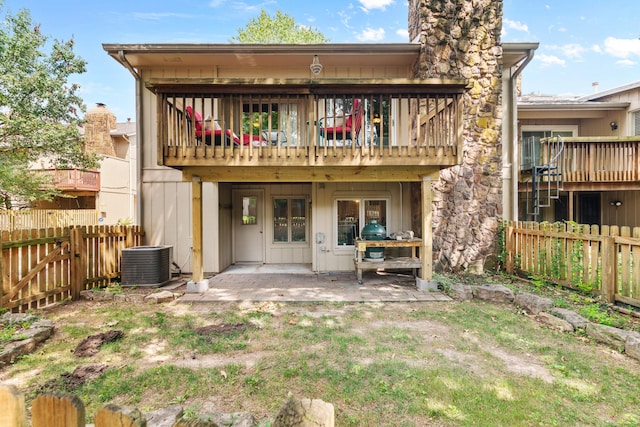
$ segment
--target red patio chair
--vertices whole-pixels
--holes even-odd
[[[351,143],[355,141],[358,145],[358,139],[363,120],[363,110],[359,99],[354,99],[352,108],[347,115],[343,125],[340,125],[332,127],[323,127],[323,124],[326,119],[332,119],[329,117],[320,119],[320,135],[326,139],[329,145],[335,144],[339,141],[346,143],[347,141]]]
[[[195,136],[197,141],[202,141],[203,133],[203,124],[202,115],[197,111],[194,112],[191,106],[187,106],[185,109],[188,126],[191,126],[192,120],[195,119]],[[222,145],[222,136],[223,132],[222,129],[204,129],[204,140],[206,145],[211,145],[212,135],[215,145]],[[236,145],[240,145],[240,138],[229,129],[226,129],[224,133],[225,135],[225,145],[229,145],[232,139]]]

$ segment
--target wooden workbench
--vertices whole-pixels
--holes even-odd
[[[356,257],[354,261],[358,282],[362,285],[362,272],[365,270],[373,270],[386,268],[389,269],[412,269],[415,277],[418,269],[422,268],[422,263],[418,249],[422,244],[422,239],[414,238],[413,239],[397,240],[358,240],[355,242],[356,246]],[[386,258],[382,261],[368,261],[363,258],[367,248],[382,248],[402,248],[407,247],[411,248],[411,257]]]

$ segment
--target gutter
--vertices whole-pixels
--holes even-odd
[[[142,141],[144,136],[141,124],[142,112],[141,95],[141,91],[143,87],[141,74],[130,64],[125,55],[124,50],[118,50],[118,59],[133,76],[135,80],[136,114],[136,163],[135,167],[136,183],[136,190],[135,213],[134,224],[143,225],[142,200],[142,168],[143,160]]]

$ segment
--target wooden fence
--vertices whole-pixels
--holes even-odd
[[[31,411],[31,427],[86,427],[85,407],[81,399],[74,395],[44,394],[32,400]],[[27,420],[24,395],[18,391],[15,386],[0,384],[0,427],[25,427],[29,425]],[[113,405],[107,405],[97,411],[94,415],[94,427],[143,427],[148,424],[144,416],[138,409],[123,408]],[[189,420],[177,420],[172,427],[201,427],[214,425],[210,422],[191,419]]]
[[[92,225],[98,225],[98,220],[97,211],[92,209],[66,210],[44,209],[28,209],[24,210],[0,210],[0,230],[6,230],[11,231],[19,229],[35,229]]]
[[[513,222],[506,227],[505,250],[507,255],[506,270],[512,274],[517,271],[589,292],[599,292],[610,302],[620,302],[640,308],[640,227],[594,226],[566,223]]]
[[[106,286],[110,280],[120,276],[122,249],[141,245],[143,233],[140,226],[85,226],[80,227],[6,231],[0,232],[0,275],[1,279],[0,294],[0,307],[14,311],[25,311],[42,307],[69,298],[78,299],[80,291],[94,287]]]

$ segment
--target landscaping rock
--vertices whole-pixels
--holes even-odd
[[[41,320],[36,320],[38,317],[31,314],[15,313],[5,313],[0,319],[3,324],[7,325],[33,322],[27,329],[19,329],[0,352],[0,367],[14,362],[20,356],[33,352],[39,344],[43,342],[53,335],[54,329],[53,321],[43,319]]]
[[[32,327],[21,332],[20,334],[25,340],[30,338],[34,340],[36,344],[40,343],[40,342],[44,341],[53,335],[53,325],[46,327],[33,327],[33,324]]]
[[[547,312],[539,312],[536,316],[536,320],[553,328],[565,332],[574,332],[575,329],[573,325],[567,321],[561,318],[555,316]]]
[[[637,360],[640,360],[640,333],[636,332],[630,333],[625,342],[624,351],[628,356]]]
[[[0,323],[7,324],[23,323],[34,322],[39,318],[36,315],[27,313],[17,313],[5,312],[0,318]]]
[[[553,315],[561,318],[565,320],[571,324],[576,329],[585,329],[589,323],[587,319],[570,310],[562,308],[552,308],[550,311]]]
[[[4,366],[4,365],[13,363],[18,357],[23,355],[28,354],[34,351],[36,347],[36,343],[34,339],[31,338],[27,339],[8,343],[0,353],[0,367]]]
[[[319,399],[303,399],[301,400],[290,397],[281,408],[272,425],[274,427],[335,427],[335,417],[333,405],[325,402]]]
[[[553,301],[549,298],[539,296],[531,293],[526,292],[522,292],[515,295],[515,299],[514,300],[515,304],[525,309],[528,313],[536,315],[541,312],[546,311],[553,307]]]
[[[463,301],[467,301],[473,299],[473,287],[469,285],[459,284],[454,284],[450,286],[454,293],[457,300]]]
[[[633,332],[609,326],[593,323],[589,323],[586,328],[587,336],[599,342],[603,343],[620,351],[625,350],[625,343],[627,339]]]
[[[163,303],[172,301],[178,298],[180,295],[169,291],[160,291],[148,295],[144,298],[146,302],[155,303]]]
[[[179,419],[183,416],[183,410],[182,406],[178,405],[173,405],[171,406],[147,413],[144,414],[147,421],[147,426],[162,427],[172,427],[176,422]]]
[[[514,294],[512,290],[502,285],[486,284],[488,285],[484,285],[478,286],[474,289],[474,297],[480,300],[495,303],[512,303],[514,300]]]
[[[110,292],[99,291],[89,290],[85,290],[80,292],[80,297],[83,299],[93,301],[113,301],[115,294]]]
[[[253,414],[246,412],[242,413],[222,414],[204,414],[204,419],[209,419],[215,424],[220,426],[239,427],[252,427],[256,426],[257,422]]]

